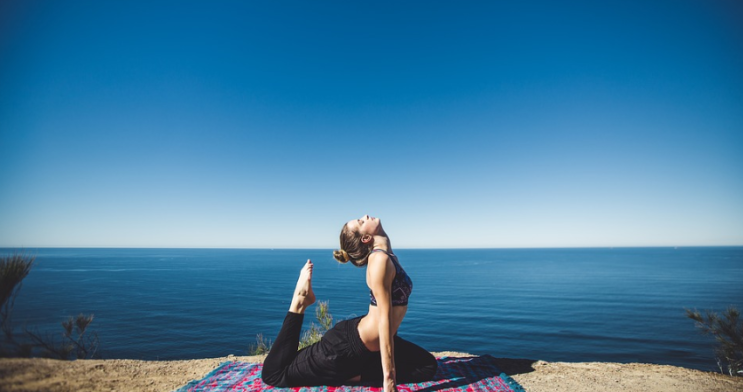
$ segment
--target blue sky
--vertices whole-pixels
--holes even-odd
[[[739,1],[425,2],[243,2],[19,1],[0,4],[0,247],[336,247],[341,224],[364,213],[381,217],[395,247],[529,247],[743,245],[743,6]]]

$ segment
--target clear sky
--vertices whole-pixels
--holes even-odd
[[[529,247],[743,245],[743,1],[475,1],[469,2],[259,1],[212,2],[178,1],[6,1],[0,2],[0,247],[336,247],[343,222],[366,213],[381,218],[395,247]]]

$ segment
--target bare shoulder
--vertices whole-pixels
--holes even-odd
[[[374,252],[369,256],[367,266],[369,277],[371,281],[392,279],[390,277],[395,273],[394,268],[388,268],[391,264],[389,255],[384,252]]]

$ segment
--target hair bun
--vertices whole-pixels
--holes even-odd
[[[347,263],[350,259],[350,258],[348,254],[345,250],[341,249],[342,250],[335,250],[333,253],[334,258],[338,261],[342,263]]]

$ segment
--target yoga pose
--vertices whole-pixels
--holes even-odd
[[[266,384],[279,387],[322,385],[338,385],[349,382],[382,383],[385,392],[397,391],[396,384],[430,380],[436,372],[437,363],[434,357],[426,350],[397,336],[397,331],[407,311],[409,297],[412,290],[412,282],[392,251],[389,239],[383,228],[379,219],[367,216],[352,220],[343,226],[340,236],[340,250],[334,251],[334,258],[343,263],[350,262],[359,267],[367,266],[366,282],[370,290],[370,303],[368,315],[339,322],[323,336],[318,343],[298,351],[301,328],[305,310],[316,300],[311,286],[313,265],[309,259],[301,271],[288,312],[281,329],[264,363],[262,378]]]

